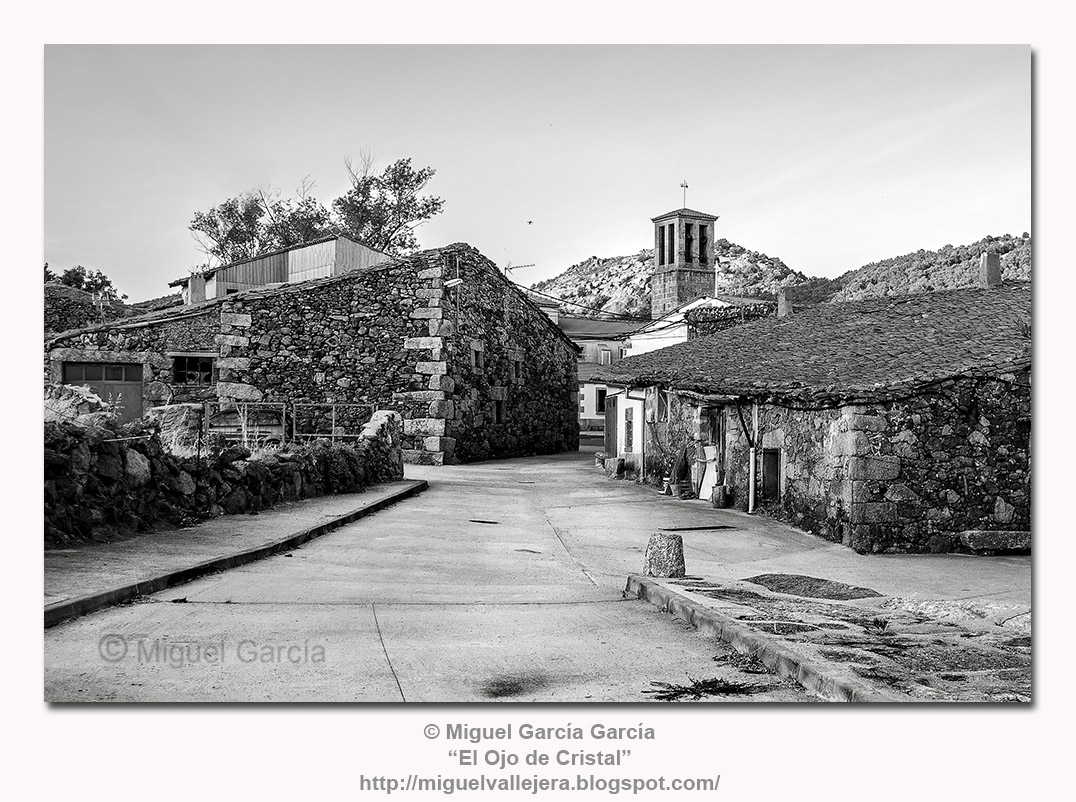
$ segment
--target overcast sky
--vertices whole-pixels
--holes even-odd
[[[77,264],[105,271],[133,301],[164,294],[170,281],[205,261],[186,227],[195,213],[249,189],[270,185],[291,194],[306,176],[316,183],[314,193],[325,205],[348,188],[344,159],[370,150],[381,168],[403,156],[437,171],[427,190],[445,199],[444,213],[417,230],[422,248],[467,241],[497,263],[536,264],[513,274],[522,284],[548,278],[591,255],[617,256],[652,246],[652,217],[682,205],[680,181],[688,180],[687,206],[717,215],[716,235],[776,257],[808,275],[834,276],[880,258],[1031,229],[1031,124],[1030,49],[1024,46],[602,46],[47,46],[45,52],[45,258],[54,270]]]

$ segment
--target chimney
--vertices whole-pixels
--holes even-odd
[[[997,253],[981,253],[980,266],[979,287],[986,289],[995,288],[1001,284],[1001,273],[1000,258]]]
[[[785,288],[779,288],[777,292],[777,317],[785,317],[793,314],[793,306]]]
[[[195,273],[190,276],[187,288],[186,297],[186,304],[190,305],[206,301],[206,282],[205,277],[201,274]]]

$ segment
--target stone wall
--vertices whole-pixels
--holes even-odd
[[[128,312],[120,302],[107,302],[100,308],[95,304],[91,293],[54,281],[44,284],[44,330],[46,334],[65,331],[99,322],[103,318],[107,320],[124,316]]]
[[[464,281],[457,287],[444,291],[442,329],[453,334],[445,339],[447,381],[437,385],[444,391],[445,437],[451,439],[456,458],[462,461],[577,450],[579,442],[577,348],[549,318],[506,281],[496,266],[473,249],[466,247],[459,251],[458,275]],[[454,257],[445,263],[445,279],[458,276]]]
[[[89,330],[69,333],[49,341],[46,350],[46,381],[57,384],[63,380],[62,362],[135,362],[143,365],[143,397],[146,406],[198,401],[216,398],[216,388],[212,385],[201,386],[174,382],[173,360],[169,352],[195,352],[216,353],[218,348],[219,311],[215,306],[203,310],[158,318],[151,323],[117,323],[109,327],[96,327]]]
[[[146,321],[73,333],[50,343],[48,378],[60,382],[63,361],[138,362],[142,364],[145,407],[194,401],[350,404],[397,410],[403,418],[403,454],[408,462],[433,464],[561,451],[578,448],[576,349],[562,331],[503,277],[494,264],[463,243],[342,275],[235,294],[191,310]],[[175,384],[169,351],[214,354],[215,383],[201,387]],[[443,281],[458,274],[464,283],[446,291]]]
[[[1030,372],[1026,369],[992,378],[959,377],[941,382],[910,399],[810,410],[761,403],[758,408],[756,508],[829,540],[845,544],[860,552],[944,552],[984,548],[1026,547],[1030,525]],[[693,460],[701,444],[713,442],[720,435],[711,431],[707,404],[673,393],[666,422],[659,417],[656,388],[646,389],[647,417],[655,416],[647,430],[645,480],[653,482],[670,472],[671,462],[685,446]],[[749,500],[749,438],[744,428],[754,428],[752,404],[747,400],[741,404],[742,420],[733,404],[719,407],[725,442],[724,457],[725,483],[731,488],[733,506],[746,511]],[[779,451],[778,500],[763,499],[763,452],[769,448]],[[698,485],[700,464],[694,463],[692,479]]]
[[[774,315],[776,310],[774,305],[769,303],[759,303],[759,304],[724,307],[699,307],[687,311],[684,316],[688,326],[688,341],[722,331],[752,320]]]
[[[967,550],[968,539],[960,533],[976,531],[1030,531],[1030,372],[1026,370],[993,378],[960,377],[942,382],[924,393],[905,400],[845,406],[838,409],[803,411],[763,404],[759,410],[759,465],[763,448],[781,449],[780,503],[768,506],[759,495],[758,506],[829,540],[843,543],[860,552],[943,552]],[[728,482],[734,486],[737,507],[746,508],[748,483],[748,444],[732,408],[726,409]],[[750,405],[745,405],[745,419],[751,427]]]
[[[319,441],[307,446],[290,445],[253,458],[245,449],[234,448],[199,458],[178,458],[165,451],[155,426],[140,422],[123,427],[112,425],[84,426],[74,422],[50,422],[45,424],[45,548],[88,542],[106,542],[161,525],[180,525],[217,515],[257,511],[287,501],[328,494],[355,492],[377,482],[398,480],[403,477],[399,415],[378,410],[354,446]]]
[[[1031,418],[1030,371],[1026,369],[994,378],[961,378],[943,382],[934,393],[899,402],[861,406],[850,416],[844,442],[854,503],[848,544],[858,551],[919,551],[942,552],[962,549],[966,544],[959,533],[976,530],[1030,532],[1031,515],[1030,440]]]

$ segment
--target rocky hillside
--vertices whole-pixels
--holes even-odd
[[[645,249],[634,255],[602,258],[593,256],[573,266],[554,278],[535,284],[533,290],[562,299],[564,311],[586,314],[598,309],[606,313],[648,316],[650,312],[650,279],[653,272],[653,249]],[[716,292],[756,297],[773,297],[779,287],[794,285],[808,281],[807,277],[790,268],[777,258],[746,249],[725,239],[715,242],[715,252],[719,259],[716,283]]]
[[[951,289],[972,286],[978,281],[980,255],[984,252],[994,252],[1000,255],[1003,279],[1031,280],[1031,237],[1025,232],[1020,238],[1007,235],[996,237],[988,236],[970,245],[958,246],[946,245],[936,251],[923,250],[872,263],[845,274],[836,279],[843,287],[831,297],[831,301],[849,301],[885,295],[895,295]]]
[[[715,284],[716,293],[773,299],[779,287],[797,286],[796,303],[834,302],[973,286],[977,282],[980,253],[990,250],[1001,255],[1003,279],[1030,280],[1031,240],[1027,233],[1021,236],[987,237],[970,245],[958,246],[947,245],[937,251],[923,250],[869,264],[834,279],[809,277],[789,267],[779,259],[721,239],[714,246],[719,262]],[[590,314],[597,310],[609,314],[649,315],[653,250],[645,249],[634,255],[602,258],[593,256],[569,268],[558,276],[533,285],[535,291],[562,299],[563,311]]]

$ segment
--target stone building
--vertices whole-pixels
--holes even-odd
[[[694,299],[714,293],[716,276],[713,252],[715,216],[685,208],[680,208],[654,218],[654,271],[651,281],[651,316],[656,319]]]
[[[358,406],[396,410],[403,416],[405,460],[428,465],[576,449],[578,445],[576,347],[551,320],[503,277],[495,265],[467,244],[457,244],[297,283],[243,290],[117,322],[65,332],[46,342],[48,380],[86,385],[121,398],[128,417],[138,417],[149,407],[178,402],[202,402],[225,408],[245,404]]]
[[[984,258],[984,287],[816,306],[794,314],[757,320],[679,345],[624,360],[601,371],[596,378],[619,388],[607,402],[618,408],[619,426],[606,430],[606,452],[644,480],[657,480],[683,450],[691,458],[693,490],[724,486],[734,505],[745,510],[761,507],[801,527],[860,552],[942,552],[1030,547],[1031,291],[1029,283],[1001,283]]]

